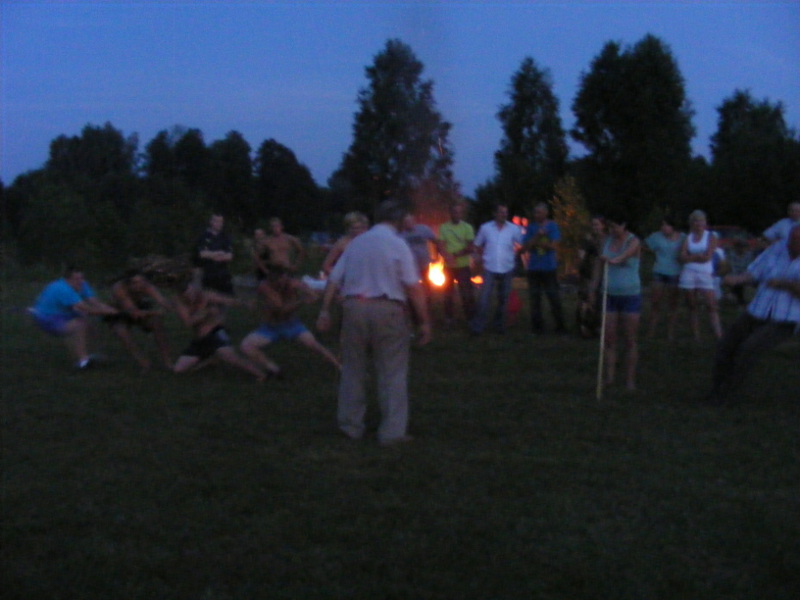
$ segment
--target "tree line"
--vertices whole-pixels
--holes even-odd
[[[60,265],[67,259],[102,268],[119,268],[130,257],[154,253],[172,255],[187,252],[211,211],[222,212],[237,233],[247,232],[276,215],[295,233],[340,230],[342,214],[353,209],[370,213],[382,198],[394,197],[408,202],[423,220],[436,224],[446,219],[448,205],[463,196],[452,170],[456,153],[448,137],[453,126],[437,110],[433,81],[423,78],[424,66],[407,44],[391,38],[365,69],[367,84],[358,91],[351,144],[325,187],[318,185],[291,149],[270,138],[254,150],[237,130],[208,144],[200,129],[180,127],[162,130],[140,149],[137,135],[126,135],[111,124],[85,126],[79,136],[60,135],[50,143],[49,157],[43,167],[18,176],[8,188],[0,183],[4,213],[3,258],[24,264]],[[549,70],[526,56],[511,77],[506,100],[497,113],[503,135],[494,154],[494,173],[469,199],[475,224],[489,218],[495,202],[506,203],[513,215],[525,216],[536,202],[547,201],[571,238],[592,213],[622,212],[633,230],[654,229],[667,214],[681,224],[692,209],[703,208],[715,224],[738,225],[756,233],[784,214],[786,204],[800,197],[800,138],[785,121],[783,105],[738,89],[719,104],[717,130],[711,139],[711,159],[692,155],[693,112],[682,75],[667,43],[649,34],[633,45],[607,42],[583,74],[571,106],[576,126],[567,132],[562,124]],[[582,156],[570,157],[569,138],[584,148]]]

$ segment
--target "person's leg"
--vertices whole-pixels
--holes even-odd
[[[513,272],[512,272],[497,275],[497,308],[495,312],[494,323],[497,332],[504,333],[510,293],[513,279]]]
[[[377,384],[381,416],[381,421],[378,432],[378,441],[385,444],[404,438],[407,432],[408,418],[408,374],[410,339],[410,330],[407,317],[402,307],[394,303],[375,303],[374,325],[376,330],[374,350]]]
[[[83,317],[77,317],[70,320],[64,325],[63,334],[65,342],[70,353],[78,366],[85,364],[89,359],[87,345],[88,331],[89,325],[87,319]]]
[[[541,304],[542,285],[541,284],[541,272],[528,270],[526,272],[528,287],[531,332],[538,333],[543,330],[543,324]]]
[[[483,282],[480,291],[477,309],[471,324],[471,328],[474,333],[481,333],[485,327],[488,317],[491,300],[491,294],[497,278],[498,281],[502,276],[489,271],[484,271],[483,276]]]
[[[650,314],[648,331],[647,336],[653,338],[655,335],[660,315],[661,303],[665,294],[665,285],[660,281],[656,280],[654,274],[654,279],[650,286]]]
[[[604,346],[605,360],[605,385],[612,385],[615,380],[615,375],[617,359],[617,337],[618,321],[621,315],[617,312],[607,312],[606,319]]]
[[[148,318],[146,322],[146,326],[151,329],[158,352],[165,367],[169,369],[172,363],[169,343],[163,321],[162,316],[155,315]]]
[[[232,346],[222,346],[215,351],[214,356],[223,362],[242,370],[254,376],[257,380],[262,381],[265,377],[264,371],[257,365],[248,359],[238,355]]]
[[[172,369],[174,373],[179,374],[185,373],[191,370],[199,364],[200,358],[196,356],[182,355],[178,357],[178,358]]]
[[[337,370],[341,369],[341,364],[335,355],[328,349],[320,343],[310,331],[305,331],[296,338],[299,343],[324,357],[328,361],[335,366]]]
[[[719,339],[722,337],[722,330],[718,307],[718,303],[715,290],[711,289],[712,290],[703,290],[704,297],[705,297],[711,323],[712,329],[716,338]]]
[[[748,374],[764,353],[790,339],[795,332],[792,325],[759,320],[744,312],[727,331],[718,344],[715,357],[714,374],[714,385],[712,390],[711,399],[720,402],[725,402],[736,392]]]
[[[471,278],[471,269],[467,266],[456,270],[456,274],[463,313],[466,321],[472,319],[475,313],[475,301],[473,285]]]
[[[365,427],[364,420],[367,406],[366,399],[366,385],[368,353],[371,340],[367,309],[368,303],[352,300],[345,300],[343,304],[343,313],[340,339],[341,357],[341,375],[338,392],[337,420],[339,428],[352,439],[360,439],[363,435]]]
[[[677,322],[680,293],[679,288],[675,285],[670,285],[665,288],[665,293],[668,310],[668,340],[673,341]]]
[[[700,341],[700,335],[698,311],[698,295],[699,291],[694,289],[688,289],[685,291],[690,320],[691,328],[693,336],[696,341]]]
[[[442,288],[442,293],[444,297],[444,310],[445,318],[448,322],[452,322],[454,318],[454,301],[455,291],[454,280],[456,277],[456,270],[445,266],[443,268],[444,282]]]
[[[738,306],[743,306],[746,304],[745,295],[745,284],[740,284],[732,286],[731,290],[736,300]]]
[[[247,335],[240,344],[240,349],[245,356],[251,361],[273,375],[281,372],[280,366],[267,357],[261,349],[271,343],[271,339],[255,331]]]
[[[563,313],[559,285],[556,271],[549,271],[544,274],[545,281],[544,290],[549,302],[555,324],[556,332],[564,332],[566,329]]]
[[[638,343],[637,338],[640,319],[640,313],[622,313],[621,317],[626,354],[626,387],[630,390],[636,389],[636,372],[638,361]]]
[[[133,357],[143,370],[148,370],[151,364],[149,359],[146,355],[134,340],[131,330],[125,323],[118,322],[114,324],[112,328],[113,333],[120,339],[123,345]]]

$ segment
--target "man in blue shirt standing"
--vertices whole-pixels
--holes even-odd
[[[706,400],[712,404],[723,404],[728,402],[758,358],[765,352],[789,339],[800,331],[800,224],[790,230],[788,239],[774,243],[753,261],[742,275],[727,275],[723,281],[728,285],[757,282],[758,286],[755,296],[741,316],[733,324],[718,343],[714,365],[713,388]]]
[[[30,311],[37,325],[45,332],[63,338],[76,360],[76,367],[82,371],[91,365],[91,359],[87,349],[87,341],[90,323],[86,317],[90,315],[118,315],[118,310],[98,300],[94,291],[85,280],[83,271],[73,265],[66,269],[64,277],[47,285],[37,299],[34,306]]]
[[[533,221],[530,223],[523,241],[522,252],[528,252],[527,276],[531,318],[531,333],[543,333],[544,327],[541,297],[543,292],[547,296],[555,324],[555,330],[559,333],[566,332],[557,276],[557,263],[556,250],[560,237],[560,231],[556,222],[548,219],[548,206],[544,203],[537,203],[533,210]]]

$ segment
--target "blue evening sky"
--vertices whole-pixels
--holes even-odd
[[[59,135],[78,135],[85,125],[110,123],[126,135],[139,135],[140,150],[161,130],[179,125],[201,129],[208,144],[237,129],[254,149],[270,137],[292,149],[323,186],[350,145],[357,92],[367,84],[364,70],[392,37],[407,43],[425,66],[423,78],[433,80],[438,109],[453,126],[451,138],[455,151],[455,173],[467,195],[493,175],[493,156],[502,134],[495,114],[506,101],[511,77],[527,55],[551,72],[565,128],[575,125],[570,108],[582,74],[610,39],[630,46],[650,32],[669,44],[685,79],[687,94],[696,112],[694,151],[709,156],[710,137],[717,128],[717,107],[737,89],[749,89],[755,98],[784,102],[788,124],[800,127],[800,2],[720,1],[601,2],[588,0],[479,2],[475,1],[228,1],[1,1],[0,12],[2,71],[0,78],[0,175],[7,186],[22,172],[43,167],[52,140]]]

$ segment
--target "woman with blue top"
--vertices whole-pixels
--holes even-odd
[[[638,361],[638,350],[637,337],[642,303],[640,277],[639,273],[641,246],[639,239],[632,233],[627,230],[626,220],[619,216],[611,216],[606,219],[609,234],[602,248],[593,277],[591,290],[592,298],[596,294],[602,277],[603,265],[607,263],[607,284],[605,342],[605,386],[614,384],[618,354],[616,349],[619,330],[624,341],[626,353],[626,387],[630,390],[636,390],[636,369]]]
[[[678,311],[679,290],[678,286],[679,278],[682,266],[679,259],[681,249],[685,235],[676,229],[673,221],[666,217],[662,221],[660,230],[649,235],[644,241],[644,247],[655,255],[650,293],[651,310],[648,333],[649,337],[653,337],[660,319],[662,302],[666,300],[668,319],[668,339],[673,340]]]

